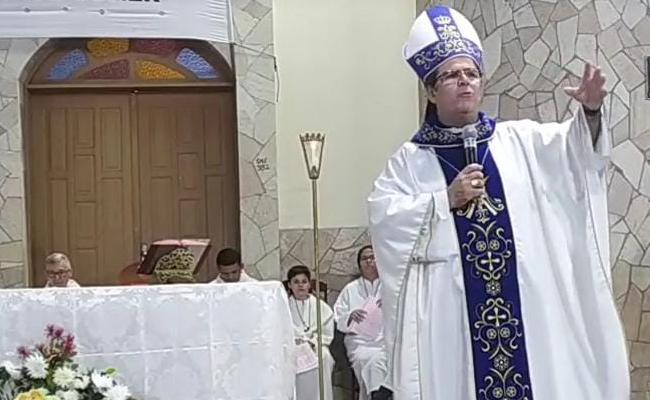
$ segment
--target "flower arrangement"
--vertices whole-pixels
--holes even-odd
[[[81,370],[79,365],[73,360],[77,353],[74,336],[58,326],[48,325],[46,329],[46,341],[31,348],[23,347],[17,348],[21,363],[15,364],[7,360],[0,365],[0,400],[132,400],[129,389],[112,378],[116,370],[110,369],[104,371],[95,369]]]

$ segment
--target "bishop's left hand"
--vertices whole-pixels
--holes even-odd
[[[602,106],[604,98],[607,93],[605,89],[605,85],[606,77],[602,72],[600,67],[595,66],[588,62],[586,62],[584,72],[579,86],[564,87],[564,91],[570,96],[580,103],[586,108],[590,110],[598,110]]]

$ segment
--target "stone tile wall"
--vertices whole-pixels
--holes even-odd
[[[357,251],[363,246],[371,242],[365,227],[352,227],[347,228],[319,229],[319,246],[321,278],[328,286],[328,301],[332,306],[344,286],[358,275],[358,268],[356,262]],[[282,279],[286,279],[287,270],[294,265],[301,264],[311,267],[313,266],[313,230],[306,229],[281,230],[280,238],[281,270]]]
[[[650,116],[650,102],[647,98],[645,57],[650,56],[650,6],[647,0],[451,0],[442,2],[418,1],[420,11],[430,4],[441,3],[455,8],[471,19],[483,41],[486,57],[488,82],[484,104],[485,111],[502,119],[529,118],[543,122],[565,120],[576,106],[561,90],[569,82],[576,83],[582,74],[584,61],[589,60],[601,66],[608,79],[607,88],[610,93],[606,101],[614,148],[608,177],[609,191],[609,214],[611,233],[611,264],[613,268],[614,292],[626,331],[630,353],[633,400],[650,399],[650,245]]]

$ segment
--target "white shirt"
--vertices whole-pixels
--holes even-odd
[[[257,280],[248,275],[243,269],[241,272],[240,278],[238,282],[242,283],[243,282],[256,282]],[[222,278],[219,275],[217,278],[210,282],[211,283],[233,283],[231,282],[224,282]]]
[[[297,300],[293,296],[289,296],[289,308],[291,313],[295,339],[299,343],[308,343],[316,355],[317,353],[318,338],[317,331],[318,326],[317,319],[317,308],[319,303],[321,310],[322,342],[324,390],[324,399],[329,400],[333,399],[331,378],[334,365],[334,361],[329,351],[329,346],[334,336],[334,330],[333,311],[326,302],[317,300],[315,296],[311,295],[306,300]],[[319,389],[318,368],[309,371],[297,374],[296,379],[296,400],[319,400]]]
[[[289,298],[289,307],[292,317],[294,328],[294,333],[297,340],[303,340],[311,343],[317,345],[317,312],[316,305],[317,301],[315,296],[311,295],[305,300],[298,300],[291,296]],[[322,343],[325,346],[329,346],[334,336],[334,329],[333,312],[330,306],[323,301],[319,301],[321,309]]]
[[[70,288],[77,288],[81,286],[76,282],[76,281],[72,279],[68,279],[67,283],[65,287]],[[59,286],[54,286],[50,280],[49,279],[46,283],[45,287],[48,288],[53,287],[57,287]]]
[[[362,277],[360,277],[346,285],[341,292],[334,306],[335,321],[338,330],[344,333],[349,333],[349,326],[348,322],[352,311],[360,309],[370,296],[380,299],[381,280],[376,279],[372,282]],[[349,353],[352,357],[357,346],[383,346],[383,333],[373,341],[357,335],[345,335],[344,342]]]

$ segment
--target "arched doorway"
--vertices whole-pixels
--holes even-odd
[[[45,283],[41,262],[50,251],[63,251],[72,259],[76,278],[84,285],[116,284],[120,269],[138,260],[140,244],[163,238],[210,237],[215,248],[239,241],[239,211],[235,93],[234,76],[227,63],[212,46],[203,42],[186,40],[93,39],[56,41],[28,81],[28,113],[29,133],[26,137],[30,250],[33,286]],[[214,257],[209,257],[198,279],[205,280],[214,275]]]

